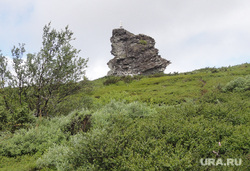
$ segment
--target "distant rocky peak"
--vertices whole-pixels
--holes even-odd
[[[137,75],[141,74],[146,75],[158,73],[163,72],[170,63],[170,61],[162,58],[158,53],[158,49],[155,48],[155,41],[153,38],[143,34],[135,35],[126,30],[122,28],[112,30],[112,36],[110,40],[112,49],[111,54],[116,56],[107,63],[110,69],[107,75],[115,75],[119,76],[128,75]]]

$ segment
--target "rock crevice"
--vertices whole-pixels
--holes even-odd
[[[111,45],[112,49],[111,54],[116,56],[107,63],[110,69],[107,75],[115,75],[119,76],[130,75],[140,75],[138,74],[147,75],[163,72],[170,63],[170,61],[162,58],[158,53],[158,49],[155,48],[155,41],[153,38],[143,34],[135,35],[122,28],[117,29],[113,29],[112,36],[110,40],[112,44]]]

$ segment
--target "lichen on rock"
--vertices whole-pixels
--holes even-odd
[[[115,75],[119,76],[130,75],[140,75],[138,74],[147,75],[163,72],[170,63],[170,61],[162,58],[158,53],[158,49],[155,48],[155,41],[153,38],[143,34],[135,35],[122,28],[114,29],[112,33],[111,42],[111,48],[112,46],[111,54],[116,56],[107,63],[110,69],[107,75]]]

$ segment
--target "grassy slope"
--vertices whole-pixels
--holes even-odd
[[[93,96],[98,103],[104,104],[109,103],[111,99],[120,100],[126,100],[127,102],[131,102],[136,100],[150,104],[160,104],[175,105],[190,100],[194,100],[199,98],[209,92],[213,91],[217,88],[220,89],[220,87],[224,86],[230,81],[238,77],[243,76],[243,77],[250,73],[250,64],[245,64],[232,67],[216,69],[212,68],[203,69],[194,71],[189,73],[185,73],[177,75],[148,78],[143,78],[139,81],[135,80],[131,83],[125,83],[121,81],[116,84],[105,86],[101,83],[107,79],[103,78],[95,81],[94,82],[96,86]]]
[[[250,64],[243,64],[241,65],[218,69],[210,68],[198,70],[192,72],[175,75],[167,75],[159,77],[144,77],[139,80],[134,80],[130,83],[125,83],[121,81],[115,84],[104,86],[103,83],[107,78],[103,78],[93,81],[94,89],[92,96],[94,99],[94,106],[101,107],[114,99],[120,101],[131,102],[136,101],[145,102],[151,106],[158,105],[174,105],[183,104],[190,101],[194,101],[199,103],[199,100],[219,100],[229,104],[235,100],[240,99],[242,100],[243,108],[248,108],[248,110],[243,110],[249,112],[249,106],[244,106],[249,99],[249,91],[246,93],[221,93],[221,87],[225,86],[230,81],[238,77],[243,77],[250,74]],[[0,157],[0,161],[1,165],[0,170],[27,170],[30,168],[35,168],[35,160],[40,157],[39,154],[32,156],[26,155],[22,157],[12,158]]]

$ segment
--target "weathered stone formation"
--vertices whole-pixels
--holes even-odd
[[[119,76],[128,75],[140,75],[138,74],[147,75],[164,72],[166,66],[170,64],[170,61],[162,58],[158,54],[158,50],[154,46],[156,41],[152,38],[143,34],[135,35],[122,28],[119,29],[114,29],[112,35],[111,39],[112,47],[111,54],[115,56],[114,58],[110,60],[107,64],[111,70],[108,73],[108,75],[115,75]]]

